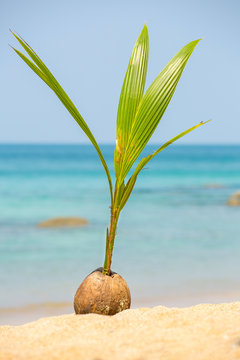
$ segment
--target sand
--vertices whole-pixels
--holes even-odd
[[[212,305],[204,304],[182,309],[161,307],[147,308],[128,310],[111,317],[92,314],[86,315],[66,315],[41,319],[37,321],[16,327],[0,326],[0,359],[42,359],[94,360],[123,359],[140,360],[169,360],[207,359],[216,360],[229,360],[240,359],[240,302],[226,304]]]

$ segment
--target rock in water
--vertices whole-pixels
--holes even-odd
[[[130,292],[128,286],[126,282],[119,274],[112,272],[108,275],[104,275],[102,272],[102,268],[98,268],[85,278],[85,279],[79,287],[76,293],[74,300],[74,309],[76,314],[80,314],[95,313],[105,315],[113,315],[117,313],[130,308],[131,302],[131,297]]]
[[[227,203],[230,206],[240,206],[240,191],[238,191],[232,195],[229,199]]]
[[[224,188],[224,185],[223,184],[215,183],[208,183],[203,186],[207,189],[219,189]]]
[[[76,227],[83,226],[88,224],[88,222],[86,219],[77,217],[60,217],[58,218],[53,218],[42,222],[38,224],[38,227],[44,228],[53,227]]]

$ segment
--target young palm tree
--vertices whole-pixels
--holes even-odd
[[[169,62],[157,77],[144,94],[144,90],[148,63],[149,40],[147,26],[145,25],[133,49],[120,95],[117,117],[116,146],[114,154],[114,163],[116,179],[114,189],[108,167],[96,140],[85,121],[67,94],[43,62],[30,46],[18,34],[12,33],[30,57],[30,59],[16,49],[12,48],[23,60],[54,92],[87,136],[95,148],[105,171],[109,186],[111,207],[110,225],[106,232],[106,248],[104,266],[96,270],[86,278],[79,288],[75,296],[74,306],[76,313],[96,312],[97,313],[112,314],[130,307],[130,294],[127,284],[121,276],[111,271],[111,264],[117,225],[120,214],[131,194],[139,174],[146,164],[156,155],[177,140],[205,123],[200,123],[174,137],[161,146],[153,153],[141,159],[131,176],[126,180],[131,169],[147,144],[160,121],[172,97],[187,62],[199,40],[192,41],[181,49]]]

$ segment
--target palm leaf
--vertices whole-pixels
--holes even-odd
[[[138,105],[143,95],[145,85],[148,61],[149,44],[149,40],[147,27],[145,24],[142,31],[137,40],[130,58],[129,64],[127,70],[121,92],[120,97],[117,116],[117,126],[116,147],[114,155],[115,176],[118,177],[119,171],[128,140],[129,135]]]
[[[21,38],[19,36],[12,32],[14,36],[22,46],[34,62],[34,63],[18,50],[14,48],[13,49],[32,70],[48,85],[57,96],[75,120],[84,132],[91,142],[95,148],[101,161],[107,176],[109,185],[111,200],[111,204],[113,204],[113,196],[111,176],[110,175],[109,170],[104,158],[95,138],[84,120],[78,110],[61,86],[43,62],[30,46]]]
[[[197,40],[188,44],[181,49],[170,61],[150,86],[144,95],[138,107],[128,139],[126,150],[123,157],[121,170],[119,177],[120,181],[124,179],[132,166],[146,145],[152,135],[163,115],[172,97],[182,73],[188,60],[199,40]]]
[[[142,169],[143,169],[150,160],[170,145],[187,134],[194,130],[210,121],[209,119],[208,121],[200,123],[179,134],[164,144],[157,150],[152,154],[149,155],[141,160],[135,170],[133,174],[126,185],[125,190],[124,190],[120,204],[119,211],[123,210],[122,209],[125,205],[133,189],[137,179],[137,177]]]

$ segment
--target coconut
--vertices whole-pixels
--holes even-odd
[[[79,287],[75,295],[74,300],[74,309],[76,314],[82,314],[93,313],[105,315],[113,315],[117,313],[130,308],[131,302],[131,297],[130,292],[128,286],[126,282],[120,275],[116,273],[111,271],[109,276],[102,273],[103,269],[102,267],[95,270],[90,274],[86,277]]]

